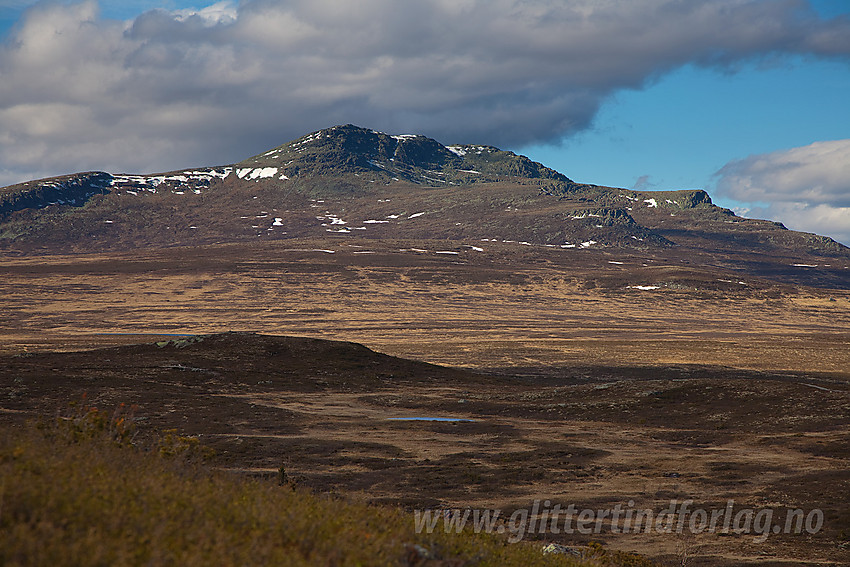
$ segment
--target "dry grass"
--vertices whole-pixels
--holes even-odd
[[[68,417],[47,424],[6,429],[0,442],[0,565],[313,565],[445,565],[652,565],[638,557],[597,548],[587,551],[593,558],[583,562],[563,556],[541,554],[539,544],[507,544],[504,538],[474,533],[417,535],[411,517],[396,509],[325,497],[268,481],[258,481],[210,471],[203,464],[203,454],[196,441],[171,432],[142,447],[132,445],[131,414],[122,408],[111,414],[83,405]]]
[[[336,241],[298,241],[276,244],[147,251],[124,255],[61,256],[4,260],[0,273],[0,352],[19,353],[22,349],[94,347],[154,340],[108,333],[208,333],[237,330],[355,341],[385,353],[441,364],[472,367],[536,367],[582,364],[711,364],[763,370],[801,370],[843,373],[850,365],[850,295],[847,291],[805,289],[720,273],[705,273],[618,251],[563,251],[470,241],[485,248],[485,253],[445,242],[379,242],[349,239]],[[628,285],[659,284],[658,290],[642,291]],[[459,251],[458,256],[435,254],[447,249]],[[334,249],[335,255],[309,250]],[[410,251],[417,246],[428,253]]]

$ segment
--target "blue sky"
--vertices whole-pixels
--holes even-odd
[[[517,150],[568,174],[578,181],[621,187],[654,190],[700,188],[712,191],[716,183],[715,174],[728,162],[754,154],[764,154],[827,140],[838,140],[850,136],[850,67],[846,62],[798,59],[766,68],[751,63],[735,75],[689,65],[666,75],[645,89],[620,91],[605,102],[590,128],[565,138],[560,144],[545,144],[522,147]],[[717,197],[729,206],[743,206],[727,198]]]
[[[641,176],[649,176],[649,188],[704,187],[711,176],[730,160],[748,155],[805,145],[815,141],[840,139],[850,134],[850,68],[846,63],[797,60],[781,66],[761,70],[754,65],[734,75],[688,66],[670,73],[646,89],[623,91],[614,95],[604,104],[591,127],[564,140],[562,145],[535,145],[523,149],[547,161],[563,163],[564,168],[580,179],[631,188]]]
[[[146,172],[235,161],[319,128],[349,122],[394,133],[423,133],[446,143],[486,143],[523,153],[581,182],[649,190],[704,188],[717,203],[749,216],[779,220],[791,228],[828,235],[850,245],[850,67],[850,2],[839,0],[711,0],[681,3],[670,0],[591,1],[568,0],[556,5],[536,0],[424,0],[420,2],[317,0],[214,2],[127,0],[34,2],[0,0],[0,184],[83,169]]]

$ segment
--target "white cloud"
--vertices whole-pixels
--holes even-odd
[[[198,18],[204,25],[211,26],[218,24],[223,24],[230,23],[236,20],[238,16],[237,7],[232,1],[225,0],[202,9],[182,9],[174,12],[175,17],[181,21],[185,21],[191,18]]]
[[[59,173],[85,169],[146,171],[231,162],[324,126],[351,122],[387,131],[421,132],[448,143],[477,142],[511,146],[557,139],[588,126],[602,101],[617,89],[636,88],[665,72],[688,63],[727,66],[762,56],[779,54],[850,55],[850,19],[821,20],[797,0],[773,1],[713,0],[692,3],[669,0],[608,1],[484,0],[399,2],[395,0],[314,0],[222,2],[199,10],[149,11],[127,22],[102,18],[93,0],[75,3],[41,2],[27,11],[0,53],[0,184],[29,178],[37,172]]]
[[[850,243],[850,139],[816,142],[806,146],[757,155],[730,162],[717,172],[717,194],[743,203],[756,203],[747,209],[747,215],[779,220],[792,229],[831,235],[845,244]]]
[[[779,201],[764,207],[757,206],[747,209],[746,216],[752,218],[763,218],[781,222],[789,229],[822,235],[828,235],[835,240],[850,247],[850,207],[838,207],[824,204],[814,205],[803,202],[791,202]]]

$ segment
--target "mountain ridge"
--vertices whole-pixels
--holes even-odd
[[[730,210],[715,206],[705,190],[641,191],[580,183],[524,156],[485,145],[445,145],[419,134],[391,135],[348,124],[323,129],[230,165],[186,169],[156,174],[75,173],[0,188],[0,252],[19,254],[133,249],[141,247],[190,246],[263,240],[364,238],[368,239],[441,240],[467,246],[485,241],[564,249],[621,249],[639,252],[673,250],[684,257],[700,257],[705,264],[745,262],[749,267],[776,264],[768,272],[783,274],[788,267],[820,265],[825,257],[850,261],[850,249],[825,236],[789,231],[782,223],[739,217]],[[847,282],[843,273],[829,279]]]

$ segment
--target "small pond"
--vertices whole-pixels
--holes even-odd
[[[471,422],[476,421],[472,419],[462,418],[432,417],[395,417],[393,418],[387,418],[387,420],[398,421],[427,421],[450,422]]]

